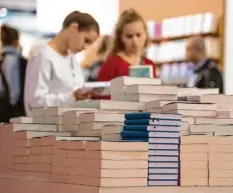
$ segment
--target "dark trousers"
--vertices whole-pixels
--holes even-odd
[[[8,100],[4,99],[5,98],[0,98],[0,122],[8,123],[11,117],[12,119],[13,115],[13,109],[11,105],[9,104]]]

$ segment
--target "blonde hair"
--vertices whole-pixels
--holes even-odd
[[[114,36],[113,48],[112,49],[112,54],[116,54],[121,51],[124,50],[124,45],[122,41],[122,39],[123,29],[126,24],[129,24],[138,21],[142,22],[147,37],[146,40],[144,47],[145,47],[148,45],[149,39],[148,37],[146,24],[143,18],[138,12],[133,9],[131,9],[123,12],[120,17],[117,24],[116,25]]]

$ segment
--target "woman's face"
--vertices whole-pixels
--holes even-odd
[[[77,53],[85,49],[95,41],[98,37],[98,33],[93,29],[94,30],[84,31],[78,31],[78,27],[75,27],[75,26],[72,28],[73,23],[70,27],[71,27],[69,31],[70,32],[69,34],[68,43],[69,48],[72,53]],[[75,23],[74,25],[76,25]]]
[[[123,28],[122,39],[123,45],[124,43],[125,52],[132,53],[136,53],[141,52],[144,48],[147,37],[146,32],[144,28],[143,24],[141,21],[137,21],[125,25]]]

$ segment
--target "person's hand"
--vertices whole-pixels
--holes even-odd
[[[92,97],[92,93],[90,92],[83,92],[79,89],[75,91],[74,90],[74,94],[76,101],[80,100],[91,99]]]

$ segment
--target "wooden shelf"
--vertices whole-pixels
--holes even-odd
[[[173,60],[175,61],[170,61],[158,62],[154,61],[155,64],[159,67],[163,65],[163,64],[167,64],[178,63],[189,62],[186,60]],[[209,58],[212,60],[216,62],[217,63],[219,63],[219,59]]]
[[[153,43],[160,44],[160,43],[172,41],[176,40],[180,40],[185,39],[191,37],[199,36],[206,37],[218,37],[218,33],[216,31],[215,33],[213,32],[209,33],[202,33],[196,34],[184,35],[180,36],[168,37],[165,38],[165,37],[153,39],[149,42]]]

